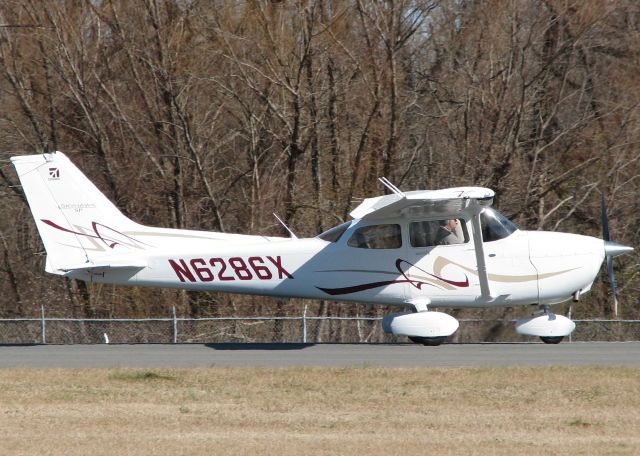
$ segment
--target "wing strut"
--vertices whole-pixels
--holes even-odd
[[[469,208],[472,215],[471,219],[474,242],[474,248],[476,256],[478,273],[482,297],[488,300],[492,299],[489,283],[486,263],[485,258],[480,220],[480,214],[483,208],[483,207],[478,204],[477,200],[474,199],[469,202]]]

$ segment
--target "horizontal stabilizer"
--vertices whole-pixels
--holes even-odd
[[[60,270],[65,272],[97,270],[98,269],[102,270],[106,269],[117,270],[125,270],[129,269],[134,270],[138,270],[147,267],[146,263],[142,261],[138,262],[125,263],[111,262],[86,262],[84,263],[61,267]]]

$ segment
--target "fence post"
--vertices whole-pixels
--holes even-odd
[[[41,330],[42,344],[46,344],[46,327],[45,314],[44,307],[45,306],[41,305]]]
[[[306,319],[307,313],[307,304],[305,304],[304,309],[302,321],[303,321],[303,343],[306,344],[307,342],[307,317]]]
[[[175,306],[173,306],[173,344],[177,344],[177,324],[176,311]]]

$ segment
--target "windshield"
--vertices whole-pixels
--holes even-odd
[[[506,217],[497,211],[491,208],[486,208],[480,215],[480,219],[481,223],[483,240],[485,242],[490,242],[505,238],[517,230],[517,226]]]

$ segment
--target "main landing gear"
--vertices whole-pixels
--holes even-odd
[[[405,312],[390,314],[384,317],[382,322],[383,330],[387,333],[402,336],[407,336],[413,343],[429,346],[438,346],[445,342],[449,336],[457,330],[459,323],[455,318],[445,313],[426,310],[426,305],[420,307],[416,306],[416,310],[423,310],[416,312]]]

